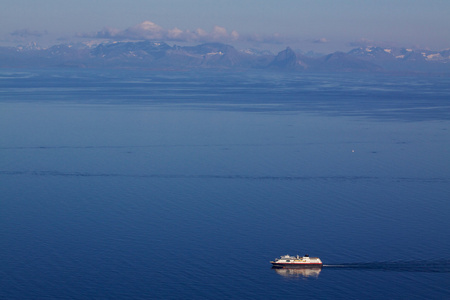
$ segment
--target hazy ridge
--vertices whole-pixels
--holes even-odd
[[[337,52],[326,54],[304,53],[300,51],[295,51],[289,47],[277,54],[273,54],[269,51],[260,51],[251,49],[239,50],[230,45],[219,43],[208,43],[195,46],[171,46],[165,42],[145,41],[136,42],[108,42],[95,45],[79,44],[61,44],[46,48],[42,48],[33,43],[27,46],[9,47],[0,47],[0,67],[4,68],[13,67],[38,67],[117,68],[172,70],[187,70],[191,69],[244,70],[253,69],[304,72],[401,72],[424,73],[450,73],[450,50],[435,51],[431,50],[417,50],[401,48],[366,47],[356,48],[348,52]]]

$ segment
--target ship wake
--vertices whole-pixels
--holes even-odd
[[[332,264],[324,264],[323,267],[329,269],[361,270],[393,271],[398,272],[414,272],[437,273],[450,273],[450,260],[418,260],[416,261],[403,261],[381,262],[352,263]]]

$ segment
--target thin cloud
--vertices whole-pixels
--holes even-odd
[[[239,40],[246,42],[264,43],[267,44],[282,44],[291,41],[291,39],[285,37],[277,33],[271,35],[265,34],[253,34],[244,36]]]
[[[221,42],[225,43],[230,42],[254,42],[274,44],[279,44],[287,41],[278,34],[268,35],[242,35],[234,30],[230,32],[225,28],[220,26],[214,26],[211,31],[207,31],[201,28],[199,28],[193,31],[180,29],[176,27],[172,29],[166,29],[150,21],[145,21],[141,23],[123,30],[109,27],[106,27],[97,32],[89,34],[78,34],[77,37],[88,38],[103,39],[126,40],[156,40],[182,42]]]
[[[316,44],[321,44],[328,43],[328,40],[325,38],[324,37],[311,41]]]
[[[360,38],[360,39],[348,43],[349,46],[354,47],[364,48],[367,47],[380,47],[384,48],[389,47],[397,47],[397,45],[396,44],[391,42],[375,41],[368,39],[364,38]]]
[[[363,38],[360,38],[360,39],[353,41],[349,43],[349,46],[354,47],[367,47],[374,46],[375,44],[375,42],[371,40]]]
[[[208,32],[200,28],[194,31],[186,30],[182,30],[176,27],[172,29],[166,29],[150,21],[144,21],[144,22],[128,28],[124,30],[120,30],[115,28],[107,27],[93,34],[79,34],[78,37],[83,37],[103,39],[132,40],[160,40],[171,41],[194,42],[196,41],[207,42],[217,41],[224,42],[234,41],[239,39],[239,35],[235,30],[230,33],[223,27],[215,26],[211,32]]]
[[[35,37],[39,37],[43,36],[47,34],[47,31],[43,31],[43,32],[35,30],[25,29],[20,29],[22,30],[17,30],[10,33],[11,36],[20,37],[20,38]]]

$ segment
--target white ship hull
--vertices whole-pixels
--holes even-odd
[[[321,263],[278,263],[272,262],[272,267],[275,268],[320,268],[324,265]]]

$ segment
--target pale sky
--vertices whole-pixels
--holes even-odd
[[[338,50],[347,50],[360,45],[374,45],[425,48],[440,50],[450,48],[450,0],[370,0],[365,1],[349,0],[226,0],[219,1],[201,0],[81,0],[74,1],[58,0],[0,0],[0,45],[16,45],[36,41],[40,43],[55,44],[91,40],[99,38],[120,39],[158,39],[173,43],[188,42],[198,44],[202,42],[215,41],[262,48],[282,49],[288,46],[299,49],[327,52]]]

